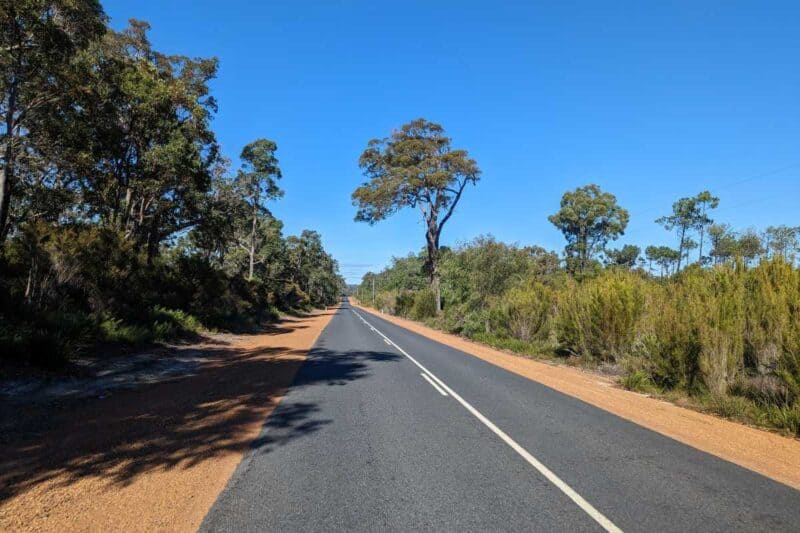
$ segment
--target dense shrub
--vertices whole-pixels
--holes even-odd
[[[314,300],[292,280],[279,281],[259,277],[249,280],[237,272],[229,272],[202,256],[175,249],[151,259],[120,231],[91,224],[70,224],[58,226],[37,222],[24,226],[0,251],[0,351],[2,358],[49,367],[61,366],[71,356],[91,349],[99,343],[141,344],[172,339],[196,332],[202,327],[239,329],[277,318],[279,309],[304,310],[316,305],[332,303],[333,293],[324,296],[325,301]]]
[[[646,303],[646,314],[639,323],[637,338],[632,345],[630,355],[623,360],[630,374],[639,374],[645,376],[657,386],[665,389],[689,387],[697,373],[700,348],[696,333],[696,325],[689,313],[689,309],[682,305],[683,298],[675,291],[681,289],[670,284],[666,286],[660,285],[649,287]]]
[[[741,369],[743,356],[744,300],[742,269],[728,265],[706,270],[691,267],[680,276],[651,291],[647,300],[646,312],[638,327],[639,338],[631,351],[632,357],[627,363],[631,371],[646,370],[655,384],[667,388],[705,389],[715,394],[725,394]]]
[[[645,300],[645,283],[639,275],[625,271],[607,270],[597,277],[581,283],[569,282],[559,296],[555,321],[557,337],[562,348],[570,353],[592,359],[614,362],[629,353],[635,339],[638,323],[643,313]]]
[[[414,301],[411,310],[411,317],[417,320],[421,320],[435,316],[436,312],[436,298],[434,292],[429,289],[424,289],[417,292],[414,297]]]
[[[403,290],[396,295],[395,302],[395,314],[402,316],[410,316],[416,299],[415,293],[411,291]]]
[[[373,306],[382,312],[389,314],[399,314],[397,311],[397,291],[388,291],[386,292],[381,292],[377,293],[374,300],[370,298],[364,303],[366,303]]]
[[[745,283],[747,295],[745,306],[746,325],[745,330],[745,352],[747,364],[761,374],[773,372],[780,367],[792,367],[793,363],[785,358],[800,358],[800,270],[780,259],[763,262],[748,272]],[[800,374],[793,374],[797,378]]]
[[[443,278],[444,310],[435,316],[432,294],[428,289],[378,291],[377,302],[388,302],[382,310],[421,319],[440,328],[501,348],[532,355],[553,357],[554,352],[578,357],[586,363],[615,363],[622,372],[622,385],[646,393],[691,394],[702,408],[727,416],[799,433],[800,429],[800,268],[778,256],[750,266],[741,261],[729,261],[705,268],[695,264],[668,278],[655,278],[643,272],[616,267],[600,269],[578,280],[556,271],[544,275],[534,269],[513,271],[517,281],[502,280],[486,273],[495,260],[507,266],[509,257],[520,258],[512,247],[503,248],[490,240],[472,243],[481,250],[450,251],[442,269],[449,278]]]
[[[533,282],[510,288],[504,296],[498,299],[492,309],[492,328],[494,332],[506,334],[511,337],[526,342],[547,339],[551,331],[556,295],[554,290],[540,282]]]

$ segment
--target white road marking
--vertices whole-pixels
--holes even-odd
[[[435,381],[441,388],[448,393],[481,422],[499,437],[548,480],[560,490],[593,519],[605,530],[611,533],[622,533],[622,530],[581,496],[565,482],[508,435],[449,387],[419,362],[366,320],[357,311],[350,309],[358,318],[422,370],[424,371],[423,377],[430,378],[431,384]]]
[[[384,339],[384,342],[389,345],[391,346],[392,345],[391,342],[387,341],[389,340]]]
[[[421,376],[433,387],[443,396],[448,396],[447,392],[446,392],[436,383],[425,373],[421,373]]]

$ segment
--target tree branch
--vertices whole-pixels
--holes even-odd
[[[462,194],[468,182],[467,178],[464,178],[459,184],[459,188],[454,199],[450,205],[447,212],[439,224],[440,230],[449,219],[452,215],[456,206],[459,201]]]

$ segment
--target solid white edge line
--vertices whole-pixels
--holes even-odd
[[[621,529],[594,507],[554,473],[470,404],[455,392],[425,367],[365,319],[355,310],[350,310],[367,325],[395,347],[399,351],[421,369],[432,379],[437,383],[466,409],[507,444],[548,480],[560,490],[609,533],[622,533]]]
[[[448,396],[448,394],[425,373],[421,373],[420,375],[434,388],[443,396]]]

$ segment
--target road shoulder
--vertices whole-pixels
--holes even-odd
[[[413,321],[385,314],[370,308],[351,303],[352,305],[410,331],[451,347],[588,403],[651,430],[800,490],[800,440],[786,437],[680,407],[670,403],[618,388],[612,379],[571,367],[552,365],[524,357],[507,353],[463,338],[434,329]]]
[[[44,430],[8,432],[0,443],[0,531],[115,531],[195,531],[271,413],[281,399],[316,340],[336,311],[328,310],[282,321],[261,334],[232,336],[227,343],[185,347],[192,350],[203,350],[207,356],[198,372],[161,383],[116,392],[107,397],[77,400],[58,406],[32,406],[29,416],[48,416]]]

